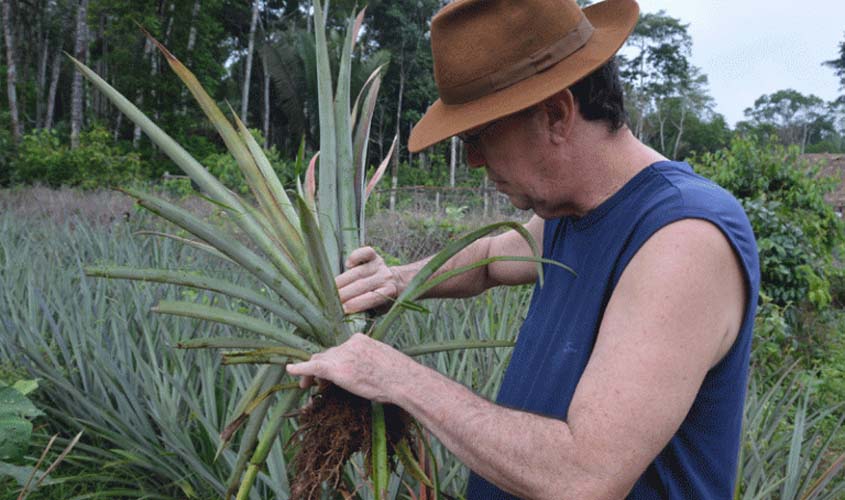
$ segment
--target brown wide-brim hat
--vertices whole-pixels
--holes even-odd
[[[458,0],[443,8],[432,20],[431,39],[435,78],[440,97],[427,111],[411,132],[409,143],[410,151],[417,152],[445,139],[530,107],[579,81],[607,62],[621,47],[638,22],[639,8],[635,0],[608,0],[580,9],[574,0]]]

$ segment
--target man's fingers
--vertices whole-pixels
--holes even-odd
[[[314,385],[314,377],[312,376],[301,376],[300,379],[299,383],[299,387],[303,389],[306,389]]]
[[[287,373],[293,376],[308,376],[312,377],[318,375],[318,366],[312,356],[312,360],[303,362],[290,364],[286,365],[286,369]],[[314,355],[315,358],[318,355]]]
[[[338,291],[340,297],[341,303],[343,303],[358,296],[366,294],[366,293],[378,290],[384,287],[384,281],[380,276],[376,275],[361,279],[339,288]]]
[[[373,248],[366,246],[353,250],[348,257],[345,264],[348,269],[370,261],[378,257],[378,255]]]
[[[373,271],[366,266],[358,266],[356,267],[352,267],[345,272],[335,277],[335,283],[337,288],[340,289],[364,278],[373,273],[371,272]]]
[[[345,301],[342,301],[345,314],[352,314],[365,311],[376,308],[386,303],[395,297],[388,295],[389,290],[385,287],[378,290],[364,293]]]

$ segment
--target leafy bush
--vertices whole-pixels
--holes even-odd
[[[800,160],[797,148],[786,148],[774,142],[762,143],[754,139],[735,138],[728,149],[698,157],[694,162],[698,171],[734,193],[742,202],[757,237],[761,268],[761,298],[755,332],[755,368],[763,374],[771,374],[796,361],[817,380],[816,405],[822,405],[845,398],[845,384],[842,380],[845,363],[845,339],[842,335],[845,318],[841,310],[845,276],[837,261],[845,240],[845,231],[842,221],[824,197],[833,187],[836,181],[819,177],[818,171]]]
[[[27,396],[37,388],[37,382],[33,380],[20,380],[11,385],[0,382],[0,465],[4,462],[16,462],[22,459],[28,447],[33,428],[31,420],[44,414],[36,408]]]
[[[449,186],[449,157],[438,152],[435,147],[435,151],[428,154],[424,165],[419,156],[415,157],[412,164],[404,161],[399,164],[398,181],[400,186]],[[479,186],[485,174],[484,169],[466,167],[463,161],[459,161],[456,170],[456,186],[471,187]]]
[[[761,259],[762,293],[779,305],[811,303],[821,311],[831,303],[830,278],[841,272],[834,267],[834,253],[845,241],[845,225],[824,197],[835,187],[835,179],[819,178],[818,170],[799,160],[799,151],[796,147],[785,148],[774,141],[767,143],[736,137],[727,149],[702,155],[693,161],[698,171],[730,191],[742,201],[757,236]]]
[[[114,145],[113,139],[108,131],[101,127],[96,127],[80,134],[80,144],[78,148],[72,149],[60,139],[59,135],[54,130],[37,130],[25,135],[19,146],[17,158],[12,161],[11,182],[29,184],[42,183],[56,187],[62,185],[77,186],[84,189],[124,185],[140,177],[143,167],[139,154],[125,151],[119,146]]]

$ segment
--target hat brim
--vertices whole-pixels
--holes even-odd
[[[582,9],[595,30],[587,44],[576,52],[548,69],[516,84],[473,101],[456,105],[446,105],[439,99],[430,107],[411,132],[408,146],[410,151],[415,153],[450,137],[527,108],[541,102],[585,77],[603,65],[619,50],[638,22],[639,8],[635,0],[605,0]]]

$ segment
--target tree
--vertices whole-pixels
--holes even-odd
[[[411,125],[417,121],[437,95],[432,75],[433,62],[429,42],[429,20],[441,6],[440,0],[396,0],[376,3],[368,12],[369,25],[372,38],[378,46],[389,50],[391,54],[391,64],[385,79],[380,106],[396,111],[392,113],[377,113],[388,122],[375,124],[377,130],[392,129],[400,138],[399,147],[391,168],[392,186],[396,187],[398,183],[398,171],[401,154],[401,145],[407,142],[404,132],[410,130]],[[391,209],[395,204],[395,198],[391,195]],[[381,141],[387,138],[382,134]]]
[[[66,59],[63,50],[66,32],[65,21],[73,11],[67,2],[47,2],[46,8],[41,11],[47,17],[46,21],[49,33],[45,40],[44,55],[48,53],[48,45],[52,42],[53,49],[50,63],[48,63],[50,71],[50,81],[45,95],[39,93],[39,99],[43,97],[45,101],[44,107],[44,116],[41,122],[42,128],[49,129],[53,127],[56,108],[56,98],[58,94],[60,77],[63,63]]]
[[[687,158],[696,154],[711,153],[727,147],[730,143],[733,134],[723,115],[719,114],[714,114],[710,120],[704,120],[700,118],[694,113],[689,118],[684,137],[683,145],[675,158]]]
[[[3,28],[6,51],[7,91],[12,134],[15,143],[19,142],[22,134],[19,117],[17,95],[16,89],[17,85],[16,56],[14,41],[11,0],[2,0],[2,6]]]
[[[840,78],[841,91],[845,92],[845,39],[839,45],[839,54],[838,58],[822,63],[834,69],[835,74]],[[845,98],[844,94],[842,98]]]
[[[81,73],[76,69],[73,79],[71,104],[72,108],[71,113],[71,132],[70,139],[72,148],[79,147],[79,136],[82,128],[83,112],[83,93],[84,91]],[[74,52],[74,57],[78,60],[85,61],[85,56],[87,51],[88,35],[88,25],[87,20],[88,4],[88,0],[79,0],[77,9],[75,35]]]
[[[255,35],[258,19],[260,2],[257,0],[253,0],[252,4],[251,17],[248,39],[248,43],[244,73],[244,79],[242,87],[241,114],[241,118],[245,124],[248,124],[248,110],[250,85],[253,62],[253,58],[255,45]]]
[[[835,132],[829,105],[820,98],[814,95],[805,95],[792,89],[786,89],[762,96],[755,101],[754,106],[745,110],[745,115],[749,118],[751,127],[762,127],[774,131],[784,145],[797,145],[803,154],[809,144],[820,142],[825,136]]]
[[[316,65],[313,34],[309,34],[306,27],[297,22],[287,21],[268,33],[267,40],[261,49],[262,59],[272,80],[275,93],[273,116],[278,118],[273,123],[279,137],[279,147],[295,153],[303,136],[310,151],[318,150],[319,125],[318,121]],[[390,58],[389,52],[375,48],[369,53],[357,52],[353,60],[351,80],[351,95],[355,98],[366,81],[376,68],[386,64]],[[339,63],[338,57],[343,41],[335,29],[327,34],[331,67],[336,71]]]
[[[688,120],[694,115],[699,121],[713,119],[712,100],[708,93],[706,76],[690,62],[692,40],[688,32],[688,25],[661,12],[642,14],[639,22],[627,43],[627,47],[633,55],[618,55],[621,73],[625,82],[628,108],[630,112],[632,132],[641,140],[648,143],[668,156],[677,157],[683,148],[683,138]]]

